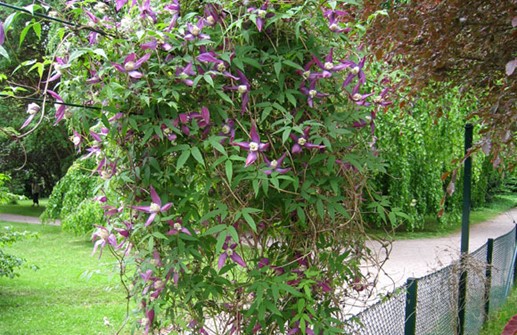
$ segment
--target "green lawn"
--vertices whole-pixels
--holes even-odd
[[[4,213],[22,215],[28,216],[39,217],[44,211],[48,201],[48,199],[39,199],[40,206],[32,206],[32,200],[18,200],[16,204],[12,204],[0,205],[0,213]]]
[[[497,335],[501,334],[506,324],[510,319],[512,317],[517,314],[517,288],[514,288],[511,295],[508,298],[504,305],[498,310],[491,313],[486,324],[484,326],[480,334],[481,335]]]
[[[25,258],[29,264],[36,264],[40,269],[36,271],[26,268],[19,270],[21,276],[13,279],[0,278],[0,334],[5,335],[32,334],[45,335],[65,334],[70,335],[114,334],[125,318],[126,308],[123,291],[116,273],[115,259],[106,252],[100,260],[96,256],[91,257],[92,243],[86,238],[78,238],[61,231],[61,227],[0,222],[0,229],[7,225],[16,230],[26,230],[39,233],[39,238],[18,242],[4,251]],[[111,326],[104,325],[104,318],[108,319]],[[122,334],[129,333],[129,325]]]

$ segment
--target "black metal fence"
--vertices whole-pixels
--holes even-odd
[[[352,319],[347,331],[351,335],[457,335],[460,329],[467,335],[475,335],[479,334],[488,313],[500,307],[504,302],[509,294],[514,282],[516,267],[516,253],[517,227],[508,233],[496,239],[489,239],[486,244],[467,256],[462,261],[458,261],[438,271],[421,278],[409,278],[405,285],[381,301],[365,310]],[[458,327],[460,306],[459,305],[459,282],[462,271],[467,271],[466,301],[463,307],[465,314],[463,327]]]

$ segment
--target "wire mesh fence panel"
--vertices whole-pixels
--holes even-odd
[[[405,307],[406,288],[402,287],[384,299],[360,313],[355,317],[350,320],[351,321],[349,325],[344,328],[347,335],[375,335],[379,334],[386,335],[404,335],[404,329]]]
[[[441,270],[431,274],[418,280],[417,306],[416,319],[416,334],[421,335],[452,335],[456,333],[457,321],[457,312],[458,290],[459,279],[458,266],[456,263]]]
[[[485,292],[487,284],[486,275],[486,271],[487,243],[468,256],[466,264],[467,268],[467,290],[465,310],[465,316],[464,333],[471,335],[479,334],[485,318],[485,304],[486,300],[485,296]]]
[[[492,267],[492,273],[490,295],[490,310],[496,310],[503,304],[508,294],[513,281],[513,259],[515,247],[515,228],[510,232],[494,240]]]

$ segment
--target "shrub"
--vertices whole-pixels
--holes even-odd
[[[5,253],[2,249],[6,247],[11,245],[16,242],[24,239],[37,237],[37,234],[28,232],[18,232],[12,231],[10,227],[5,226],[4,230],[0,231],[0,277],[6,277],[13,278],[20,275],[14,271],[19,268],[25,263],[25,259],[21,258],[17,256]]]

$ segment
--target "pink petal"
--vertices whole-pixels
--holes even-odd
[[[31,115],[28,117],[20,128],[21,129],[25,128],[26,126],[30,124],[30,122],[34,119],[35,115],[34,113],[33,115]]]
[[[150,187],[150,191],[152,202],[157,204],[161,206],[161,200],[157,193],[152,185]]]
[[[245,262],[241,257],[241,256],[234,252],[231,256],[230,256],[233,261],[239,265],[243,267],[245,267],[247,266]]]
[[[154,220],[157,214],[155,213],[151,213],[151,214],[145,224],[146,227],[150,225]]]
[[[258,157],[257,152],[253,151],[250,151],[248,154],[245,165],[245,167],[247,167],[253,163],[255,162]]]
[[[228,256],[226,252],[225,252],[221,254],[218,261],[218,269],[220,270],[224,265]]]

